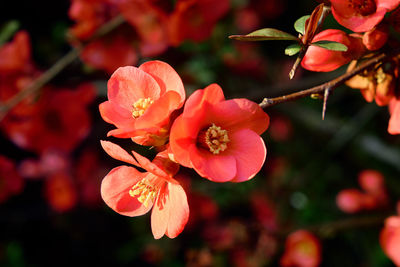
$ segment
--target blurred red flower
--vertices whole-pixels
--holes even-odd
[[[400,100],[394,98],[390,101],[389,106],[389,111],[391,115],[388,126],[388,131],[389,133],[394,135],[396,134],[400,134]]]
[[[146,213],[153,207],[151,218],[151,225],[154,238],[159,239],[165,234],[170,238],[174,238],[180,234],[187,222],[189,217],[189,208],[185,192],[178,182],[173,177],[179,169],[179,165],[170,161],[166,152],[160,152],[152,162],[136,153],[132,151],[134,158],[119,146],[110,142],[101,141],[103,148],[111,157],[131,164],[144,169],[148,172],[139,172],[135,168],[126,166],[120,166],[113,169],[106,175],[102,182],[101,189],[101,195],[106,204],[115,211],[120,214],[133,217],[142,215]]]
[[[223,17],[228,11],[230,7],[229,0],[178,0],[174,10],[169,19],[169,37],[171,45],[177,46],[185,40],[191,40],[197,42],[203,41],[209,37],[217,21]]]
[[[285,245],[285,251],[279,263],[284,267],[315,267],[320,265],[321,259],[321,246],[320,242],[314,235],[309,232],[305,230],[298,230],[287,237]]]
[[[313,38],[312,42],[323,41],[333,41],[341,43],[347,46],[348,50],[346,52],[338,51],[334,51],[315,46],[310,46],[307,51],[301,63],[302,67],[308,70],[312,71],[327,72],[332,71],[348,63],[353,59],[357,58],[362,55],[365,49],[362,43],[362,39],[349,35],[344,32],[340,30],[333,29],[329,29],[323,31],[319,33]]]
[[[193,168],[203,177],[216,182],[224,182],[228,181],[239,182],[251,179],[261,168],[265,160],[266,154],[265,144],[260,136],[268,127],[270,117],[260,108],[258,104],[246,99],[239,99],[225,100],[222,89],[216,84],[212,84],[204,89],[195,91],[188,99],[185,105],[183,113],[174,121],[170,135],[170,147],[175,160],[184,166]]]
[[[385,220],[385,224],[380,234],[380,243],[383,250],[388,257],[394,262],[396,266],[400,266],[400,252],[399,254],[400,248],[400,216],[391,216]]]
[[[0,154],[0,203],[2,203],[12,196],[21,193],[24,186],[23,180],[17,171],[15,162],[12,160]]]
[[[34,151],[40,153],[49,149],[58,149],[65,152],[70,152],[88,135],[91,128],[91,119],[87,107],[95,96],[95,90],[92,84],[83,84],[78,86],[75,90],[65,89],[59,89],[47,87],[43,92],[41,98],[36,102],[35,108],[31,114],[24,116],[11,116],[1,124],[2,128],[13,142],[22,148]]]
[[[332,13],[336,20],[343,26],[355,32],[365,32],[370,30],[378,24],[384,17],[386,13],[393,10],[400,4],[400,0],[362,0],[364,1],[356,0],[331,0]]]
[[[77,203],[78,199],[76,188],[76,186],[73,181],[72,177],[66,172],[59,172],[51,175],[46,178],[45,183],[45,194],[49,204],[52,208],[54,210],[61,213],[66,212],[74,208]]]
[[[123,138],[131,138],[135,142],[142,145],[160,145],[164,144],[168,136],[170,126],[171,114],[182,106],[185,99],[185,91],[181,80],[179,76],[171,66],[166,63],[159,61],[150,61],[143,64],[138,68],[129,66],[119,68],[111,77],[108,82],[108,101],[102,103],[99,107],[102,118],[107,122],[115,125],[117,129],[109,131],[108,135]]]

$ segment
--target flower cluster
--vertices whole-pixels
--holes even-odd
[[[156,147],[159,152],[152,162],[134,151],[131,155],[116,144],[106,141],[102,142],[103,149],[112,157],[148,171],[143,173],[132,167],[122,166],[113,169],[103,180],[101,190],[102,196],[107,205],[120,214],[130,216],[138,216],[147,212],[153,207],[151,222],[154,238],[161,238],[164,234],[172,238],[177,236],[183,229],[188,219],[189,209],[185,192],[174,176],[178,171],[180,165],[193,169],[201,176],[215,182],[240,182],[250,180],[261,168],[266,158],[266,148],[260,135],[267,129],[270,117],[255,103],[246,99],[225,100],[222,90],[217,84],[212,84],[201,90],[196,90],[185,102],[185,91],[180,77],[169,64],[159,61],[149,61],[138,67],[127,66],[117,69],[108,81],[108,100],[99,105],[102,118],[107,122],[115,125],[116,129],[109,131],[108,136],[127,138],[140,145]]]

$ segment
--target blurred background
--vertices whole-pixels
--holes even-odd
[[[150,224],[150,214],[133,218],[119,215],[105,205],[100,196],[101,179],[113,168],[122,164],[103,153],[99,140],[109,140],[120,144],[127,150],[135,149],[150,157],[152,152],[127,140],[107,138],[107,132],[114,127],[103,121],[97,106],[107,99],[107,80],[118,66],[138,65],[149,60],[158,59],[169,63],[181,76],[188,95],[212,83],[217,83],[223,88],[226,98],[247,98],[259,102],[265,97],[277,96],[314,86],[334,78],[345,72],[345,67],[330,73],[312,73],[298,68],[294,80],[287,79],[295,58],[284,55],[284,48],[291,43],[283,41],[245,43],[228,39],[229,35],[246,33],[265,27],[276,28],[294,34],[293,23],[301,16],[311,14],[318,1],[256,0],[189,0],[167,1],[108,0],[34,1],[5,1],[0,11],[0,100],[3,104],[21,91],[31,87],[31,94],[11,106],[1,108],[7,111],[0,124],[0,266],[281,266],[394,266],[384,254],[379,243],[379,233],[385,218],[395,212],[395,204],[400,194],[400,138],[388,134],[386,129],[389,116],[387,109],[366,103],[358,91],[344,86],[337,89],[329,99],[326,118],[321,120],[322,101],[309,98],[268,108],[271,121],[269,129],[263,135],[268,151],[265,167],[251,180],[244,183],[213,183],[198,176],[194,171],[182,168],[178,176],[188,195],[191,218],[182,233],[174,239],[153,240]],[[286,263],[282,260],[290,248],[286,240],[289,234],[303,228],[313,234],[311,240],[307,235],[299,251],[315,265]],[[373,198],[368,207],[357,205],[358,198],[367,194],[362,178],[366,170],[383,184],[378,200]],[[44,73],[53,78],[40,89],[32,89]],[[329,16],[324,26],[343,29]],[[349,188],[355,189],[339,201],[338,194]],[[56,64],[61,64],[60,70],[46,71]]]

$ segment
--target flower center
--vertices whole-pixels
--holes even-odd
[[[149,202],[153,202],[157,194],[158,188],[157,186],[152,185],[148,179],[144,178],[133,186],[129,191],[129,195],[134,198],[135,198],[146,207],[148,206]]]
[[[376,4],[374,0],[349,0],[349,7],[354,9],[357,13],[363,16],[367,16],[372,14],[375,13],[376,9],[377,9]]]
[[[204,130],[200,131],[198,139],[198,143],[202,146],[209,149],[209,151],[216,155],[223,151],[227,150],[227,143],[230,142],[227,130],[222,129],[221,127],[217,126],[213,123],[207,130]]]
[[[148,108],[154,101],[150,98],[141,98],[135,102],[132,106],[133,107],[132,112],[132,116],[133,118],[137,118],[143,115],[144,113]]]

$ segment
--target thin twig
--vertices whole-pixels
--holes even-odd
[[[0,121],[4,118],[9,111],[27,97],[35,93],[36,92],[55,77],[58,74],[70,64],[79,57],[79,55],[84,45],[72,48],[68,53],[58,60],[55,64],[42,74],[25,88],[6,101],[0,105]],[[105,24],[97,30],[87,42],[92,41],[107,34],[112,31],[124,22],[124,18],[121,16],[117,16]]]
[[[273,98],[264,98],[262,102],[260,103],[260,107],[264,109],[277,104],[285,102],[290,101],[309,96],[315,94],[319,94],[323,95],[326,90],[332,91],[336,88],[341,85],[346,81],[366,69],[376,64],[385,60],[390,57],[395,56],[399,54],[399,49],[397,49],[391,53],[383,53],[376,56],[368,60],[361,64],[353,70],[342,75],[335,79],[317,86],[307,89],[290,94]]]

